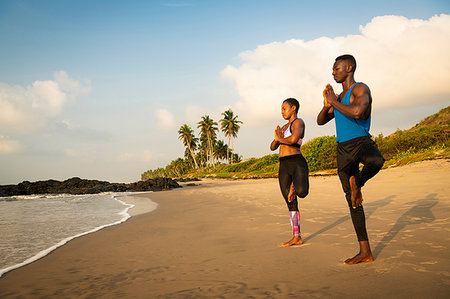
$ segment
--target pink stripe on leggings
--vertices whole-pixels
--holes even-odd
[[[300,215],[299,211],[289,211],[290,216],[290,220],[293,231],[293,235],[296,236],[300,236]]]

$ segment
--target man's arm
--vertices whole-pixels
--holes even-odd
[[[370,97],[370,91],[365,84],[358,84],[352,89],[352,93],[350,97],[350,104],[348,105],[342,103],[338,101],[336,96],[331,86],[327,85],[323,95],[327,97],[326,98],[327,102],[331,104],[333,108],[338,110],[345,115],[357,119],[367,119],[370,106],[371,102]]]
[[[324,106],[317,116],[317,124],[320,125],[324,125],[334,118],[334,114],[333,107],[328,107]]]

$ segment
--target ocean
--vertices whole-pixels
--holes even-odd
[[[134,206],[117,199],[121,196],[132,197],[133,193],[114,193],[87,195],[47,195],[0,197],[0,276],[9,271],[30,263],[46,255],[58,247],[63,245],[72,239],[101,229],[105,227],[121,223],[129,218],[128,210]]]

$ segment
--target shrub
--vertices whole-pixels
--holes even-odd
[[[336,140],[335,136],[324,136],[313,139],[302,146],[302,152],[304,156],[308,163],[309,170],[313,171],[336,168],[337,167],[336,158]]]

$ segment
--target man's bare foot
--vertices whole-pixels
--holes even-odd
[[[292,239],[287,242],[285,242],[281,245],[284,247],[287,247],[292,246],[299,245],[303,244],[303,242],[300,236],[294,236]]]
[[[293,186],[293,184],[291,184],[291,186],[288,196],[288,202],[291,202],[295,200],[296,198],[295,190]]]
[[[374,261],[373,257],[371,253],[366,253],[364,254],[360,252],[361,253],[359,253],[353,257],[346,260],[345,260],[344,264],[347,265],[351,265],[361,263],[369,262],[373,262]]]
[[[362,205],[363,199],[361,189],[361,188],[357,186],[356,182],[356,178],[353,176],[351,176],[349,180],[351,191],[351,197],[352,207],[355,208],[356,208]]]
[[[349,265],[357,264],[359,263],[372,262],[375,260],[374,259],[371,252],[369,241],[359,241],[360,250],[358,254],[353,257],[346,260],[345,260],[344,264]]]

